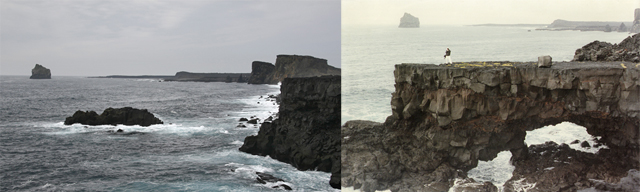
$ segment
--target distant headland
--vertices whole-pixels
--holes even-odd
[[[640,8],[636,8],[634,12],[634,16],[633,21],[571,21],[559,19],[554,20],[551,24],[483,24],[469,25],[472,26],[479,26],[502,27],[539,27],[535,30],[546,31],[563,31],[567,30],[582,31],[592,31],[615,32],[619,32],[640,33]]]
[[[312,56],[296,55],[277,55],[275,65],[271,63],[259,61],[252,62],[252,73],[197,73],[181,71],[172,76],[170,75],[140,75],[136,76],[122,75],[116,75],[89,77],[90,78],[120,78],[143,79],[160,79],[163,81],[200,82],[225,82],[229,83],[233,82],[255,84],[276,84],[285,78],[290,77],[311,77],[329,75],[341,75],[341,69],[328,65],[327,59],[317,58]]]

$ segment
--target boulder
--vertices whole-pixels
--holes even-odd
[[[419,28],[420,26],[419,18],[415,17],[408,13],[404,13],[403,17],[400,20],[399,28]]]
[[[595,41],[590,43],[575,51],[574,59],[571,61],[621,61],[636,62],[640,62],[640,34],[636,34],[626,38],[618,44],[613,44],[605,42]]]
[[[71,116],[66,118],[64,124],[67,125],[71,125],[77,123],[88,125],[116,125],[120,124],[125,125],[132,125],[149,126],[155,124],[163,124],[163,122],[145,109],[137,109],[129,107],[113,109],[115,108],[108,108],[104,110],[102,114],[98,115],[95,111],[77,111]]]
[[[539,56],[538,59],[538,67],[541,68],[547,68],[551,67],[552,63],[552,59],[551,56],[547,55],[545,56]]]
[[[272,175],[266,173],[260,172],[256,172],[257,176],[258,176],[256,179],[259,183],[264,184],[271,183],[284,182],[284,180],[280,178],[278,178]],[[278,189],[281,188],[287,190],[291,190],[293,189],[289,186],[285,184],[281,184],[271,187],[274,188]]]
[[[32,70],[32,74],[30,77],[30,79],[51,79],[51,73],[50,69],[46,68],[39,64],[36,64],[34,68]]]

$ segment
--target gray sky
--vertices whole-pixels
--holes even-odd
[[[461,25],[495,23],[500,24],[549,24],[556,19],[561,19],[575,21],[633,21],[634,10],[640,7],[640,0],[401,0],[342,0],[342,25],[368,25],[372,24],[393,25],[398,25],[401,17],[407,12],[419,18],[421,25]]]
[[[306,0],[302,1],[284,0],[243,0],[239,1],[185,0],[176,1],[126,0],[96,1],[72,0],[67,1],[39,0],[0,0],[0,75],[31,75],[31,69],[38,63],[52,70],[52,76],[144,75],[172,75],[179,71],[202,72],[251,72],[251,61],[264,61],[274,63],[278,54],[310,55],[315,57],[327,59],[330,65],[340,67],[340,38],[341,2],[337,0]]]

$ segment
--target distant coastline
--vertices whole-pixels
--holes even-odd
[[[549,25],[547,24],[499,24],[487,23],[489,24],[484,24],[466,25],[469,26],[481,26],[498,27],[546,27]]]

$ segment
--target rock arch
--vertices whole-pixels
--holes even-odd
[[[440,183],[451,186],[450,178],[465,177],[467,171],[476,166],[479,160],[491,160],[501,151],[510,150],[514,161],[527,159],[529,152],[524,142],[526,131],[566,121],[586,127],[589,134],[602,137],[602,141],[613,148],[628,149],[639,149],[640,139],[640,84],[638,64],[624,62],[620,63],[570,62],[555,63],[551,68],[539,68],[533,63],[493,62],[474,62],[449,65],[399,64],[394,71],[396,91],[392,95],[391,107],[392,113],[383,124],[359,121],[347,122],[343,127],[343,140],[342,144],[343,186],[361,186],[365,190],[401,189],[407,183],[419,186],[411,189],[428,191],[430,187],[418,183]],[[631,165],[637,167],[640,160],[638,153],[631,152],[626,155],[636,164]]]

